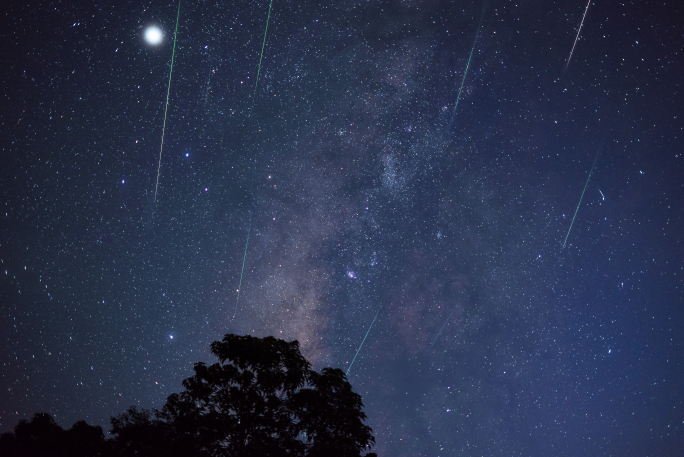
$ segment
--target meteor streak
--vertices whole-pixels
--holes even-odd
[[[247,239],[244,252],[241,272],[238,289],[237,290],[237,295],[235,308],[233,318],[234,319],[237,312],[240,292],[241,288],[241,284],[243,276],[244,268],[246,257],[248,246],[249,238],[251,231],[252,216],[250,214],[250,221],[248,231]]]
[[[174,42],[170,69],[169,78],[167,89],[167,93],[164,117],[161,141],[157,176],[156,181],[154,199],[156,205],[157,199],[157,195],[160,173],[162,155],[165,131],[169,101],[170,89],[172,72],[175,54],[178,27],[180,12],[181,1],[179,0],[178,6],[176,26],[174,34]]]
[[[591,0],[588,0],[582,19],[572,48],[565,67],[564,72],[567,70],[569,64],[573,54],[576,44],[578,40],[581,29],[587,13]]]
[[[273,2],[273,0],[271,0],[268,13],[267,19],[264,36],[262,46],[260,59],[258,67],[258,71],[256,80],[255,87],[254,95],[256,95],[261,66],[266,39],[269,21],[270,19],[271,10]]]
[[[364,343],[379,313],[379,309],[371,324],[368,329],[368,330],[357,351],[346,373],[347,376],[349,372]]]
[[[591,168],[582,193],[575,212],[571,222],[571,224],[565,238],[562,248],[564,248],[566,244],[568,237],[573,225],[580,206],[583,196],[585,192],[592,173],[597,160],[600,150],[600,148],[596,156]]]
[[[437,335],[430,346],[431,349],[433,345],[434,345],[447,323],[450,319],[455,310],[455,307],[450,314],[447,319],[444,323]]]
[[[487,3],[485,0],[482,11],[480,19],[474,40],[466,67],[458,93],[457,99],[454,107],[449,125],[449,129],[454,121],[458,104],[459,103],[462,91],[467,74],[474,51],[480,29]]]

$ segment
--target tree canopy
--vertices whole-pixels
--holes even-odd
[[[342,370],[327,367],[316,373],[302,355],[297,341],[288,342],[271,337],[261,338],[229,334],[211,344],[211,352],[220,361],[211,365],[196,362],[193,376],[183,381],[184,391],[169,396],[165,405],[159,410],[138,410],[135,406],[111,419],[112,439],[105,441],[100,427],[91,427],[81,421],[65,432],[48,414],[37,414],[30,422],[22,421],[15,427],[15,434],[4,434],[0,440],[1,455],[147,456],[196,456],[355,457],[367,452],[375,442],[371,429],[363,422],[366,418],[361,397],[353,391]],[[57,453],[53,450],[71,449],[65,440],[70,438],[81,443],[78,452]],[[19,448],[34,449],[33,453],[5,452]]]
[[[133,455],[149,455],[141,449],[166,447],[169,454],[262,456],[343,457],[359,456],[374,443],[371,429],[362,422],[366,417],[361,409],[363,404],[359,395],[353,392],[345,374],[339,369],[325,368],[319,373],[311,369],[310,363],[301,355],[298,341],[289,342],[271,337],[260,338],[227,334],[222,341],[212,342],[211,351],[220,361],[210,366],[200,362],[194,365],[195,375],[185,380],[183,392],[169,396],[163,408],[152,413],[131,408],[126,413],[112,418],[112,430],[120,452],[136,451]]]
[[[14,427],[14,433],[5,433],[0,436],[0,455],[4,457],[22,456],[27,457],[41,457],[45,456],[58,457],[86,457],[100,455],[105,451],[106,444],[102,428],[98,426],[90,426],[84,421],[78,421],[70,429],[66,430],[59,426],[49,414],[43,413],[35,413],[31,420],[22,420]]]

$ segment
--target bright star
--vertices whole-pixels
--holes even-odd
[[[163,41],[164,35],[162,30],[157,26],[150,26],[145,30],[144,35],[144,39],[150,44],[154,46],[159,45]]]

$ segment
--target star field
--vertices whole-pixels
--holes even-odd
[[[0,199],[0,433],[36,412],[48,412],[65,428],[82,419],[108,430],[109,419],[132,405],[158,409],[199,361],[212,362],[208,345],[228,333],[296,339],[316,370],[329,366],[343,369],[362,398],[380,456],[678,455],[684,447],[682,249],[683,222],[681,48],[680,6],[658,3],[589,3],[563,2],[340,1],[328,3],[274,0],[256,93],[255,84],[269,3],[181,2],[158,186],[155,190],[178,3],[49,2],[40,6],[15,3],[3,16]],[[164,39],[153,47],[143,38],[149,25],[159,26]]]

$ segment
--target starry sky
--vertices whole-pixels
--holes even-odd
[[[0,194],[0,432],[37,412],[50,412],[64,428],[81,419],[108,429],[109,418],[132,406],[159,408],[199,361],[213,362],[208,345],[228,333],[297,339],[314,368],[340,367],[362,398],[381,456],[679,455],[684,445],[683,169],[682,8],[675,2],[611,2],[504,0],[273,1],[264,45],[269,1],[182,1],[157,1],[17,2],[3,8],[1,21]],[[165,33],[161,45],[145,43],[144,30],[154,24]]]

